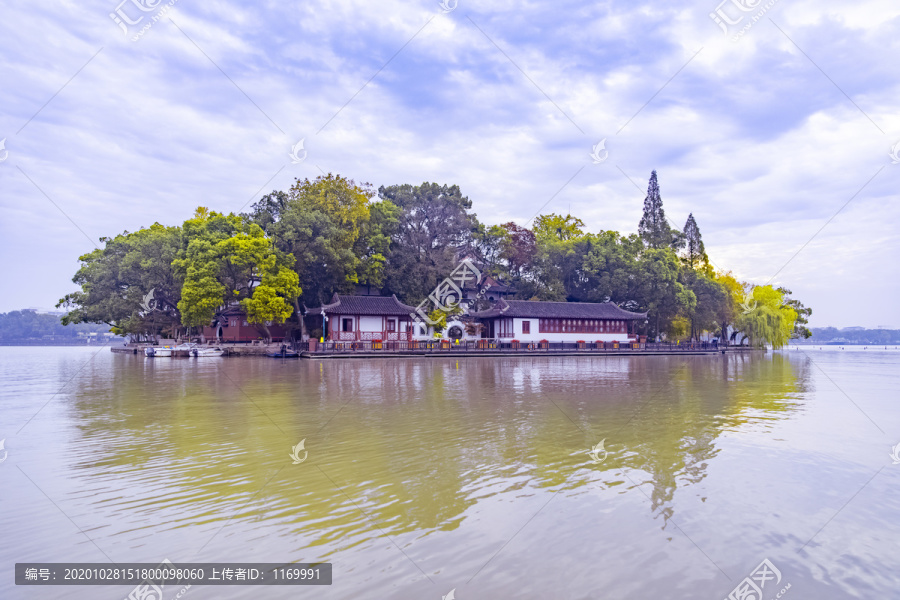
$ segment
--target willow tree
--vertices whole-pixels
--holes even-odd
[[[764,347],[768,344],[777,349],[783,347],[791,338],[794,329],[798,314],[792,307],[784,304],[784,294],[770,285],[754,287],[742,306],[743,309],[736,318],[734,323],[735,329],[749,339],[751,345],[758,347]]]

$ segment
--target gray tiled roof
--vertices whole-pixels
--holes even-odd
[[[560,302],[552,302],[501,300],[496,306],[484,311],[470,313],[473,318],[512,317],[557,318],[592,319],[641,320],[647,318],[647,313],[636,313],[625,310],[612,303]]]
[[[394,296],[359,296],[334,294],[331,303],[315,309],[311,309],[308,314],[315,315],[324,313],[329,314],[383,316],[407,316],[411,313],[415,313],[415,308],[402,303]]]

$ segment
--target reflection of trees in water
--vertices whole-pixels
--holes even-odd
[[[620,462],[612,465],[632,470],[632,480],[639,485],[649,482],[652,486],[649,495],[653,512],[659,510],[666,524],[673,514],[672,500],[676,489],[698,483],[705,477],[707,464],[719,453],[715,443],[722,431],[753,424],[768,428],[793,413],[808,384],[809,370],[802,365],[798,374],[794,364],[780,354],[766,355],[753,353],[727,356],[713,360],[686,360],[682,366],[674,368],[669,379],[657,377],[660,391],[657,397],[638,410],[632,422],[623,430],[621,442],[628,451]],[[651,376],[644,366],[635,368],[638,381]],[[641,477],[642,472],[650,476],[645,479]]]
[[[703,480],[707,463],[716,455],[715,440],[723,429],[781,419],[791,411],[809,376],[780,355],[749,354],[720,357],[404,359],[288,362],[245,359],[214,361],[118,361],[107,378],[79,390],[75,411],[83,434],[89,441],[81,467],[92,477],[114,468],[131,496],[136,494],[156,525],[174,527],[202,521],[259,518],[287,522],[306,545],[354,546],[377,536],[456,529],[471,506],[495,494],[531,495],[536,487],[583,486],[596,479],[621,480],[621,469],[650,476],[652,508],[669,520],[675,488]],[[590,464],[586,450],[604,438],[610,453],[603,465]],[[309,458],[303,465],[290,465],[289,448],[305,437]]]

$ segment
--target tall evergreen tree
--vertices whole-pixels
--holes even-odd
[[[657,172],[653,170],[649,181],[647,195],[644,201],[643,215],[639,225],[639,235],[649,248],[658,249],[670,247],[678,248],[683,242],[679,232],[675,232],[668,224],[663,207],[657,179]]]
[[[685,259],[692,270],[708,263],[708,257],[706,253],[699,228],[691,212],[686,222],[683,230],[685,245]]]

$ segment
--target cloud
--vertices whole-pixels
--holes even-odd
[[[899,9],[892,2],[779,2],[737,42],[728,41],[709,16],[717,3],[697,0],[673,6],[608,1],[599,3],[465,2],[443,15],[437,2],[314,1],[302,4],[179,1],[136,42],[129,41],[109,16],[116,2],[87,10],[78,3],[20,5],[4,9],[0,130],[11,156],[0,167],[2,259],[12,279],[32,282],[4,293],[0,310],[49,305],[69,290],[79,254],[99,238],[158,222],[178,224],[199,205],[235,211],[269,191],[330,171],[378,185],[432,181],[459,184],[483,222],[526,221],[538,210],[580,214],[592,229],[636,230],[649,171],[657,169],[668,216],[679,226],[693,211],[715,263],[762,284],[830,218],[834,219],[778,276],[805,302],[816,307],[814,325],[874,325],[892,312],[890,298],[898,293],[896,270],[886,252],[897,215],[890,203],[900,169],[886,155],[900,137],[895,69]],[[847,297],[835,299],[835,288],[863,285],[877,281],[870,322],[860,322]],[[288,152],[303,137],[310,157],[298,166],[290,163]],[[611,156],[595,166],[587,153],[604,137]],[[837,216],[833,215],[881,168],[881,172]]]

